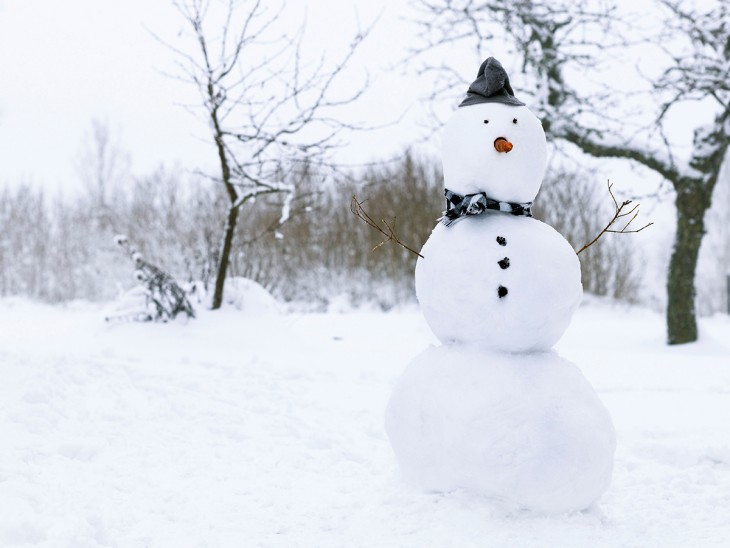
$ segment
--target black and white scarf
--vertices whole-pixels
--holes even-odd
[[[446,210],[441,220],[447,226],[460,218],[471,215],[478,215],[487,210],[494,210],[509,213],[520,216],[532,217],[531,210],[532,202],[522,203],[515,203],[498,201],[488,197],[484,192],[474,194],[460,195],[445,188]]]

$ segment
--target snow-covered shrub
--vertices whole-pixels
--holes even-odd
[[[125,295],[123,311],[107,316],[107,320],[119,319],[123,318],[138,321],[158,321],[165,322],[175,319],[177,315],[183,313],[190,318],[194,318],[195,314],[185,292],[169,274],[145,260],[139,252],[131,246],[126,236],[119,235],[115,237],[115,242],[127,252],[135,266],[134,276],[140,285]]]

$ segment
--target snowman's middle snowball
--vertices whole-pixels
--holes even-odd
[[[581,299],[580,264],[572,247],[550,226],[531,218],[514,216],[508,213],[487,211],[479,215],[466,218],[447,226],[439,222],[421,251],[425,258],[418,260],[415,273],[416,293],[426,321],[442,343],[463,342],[507,352],[522,352],[549,349],[561,337]]]

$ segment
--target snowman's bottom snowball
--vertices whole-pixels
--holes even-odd
[[[448,491],[460,488],[499,499],[539,513],[563,513],[587,508],[608,488],[611,480],[615,447],[615,433],[609,414],[578,368],[553,352],[520,355],[491,353],[459,344],[429,348],[410,363],[394,390],[386,412],[386,429],[405,480],[416,487],[431,491]]]

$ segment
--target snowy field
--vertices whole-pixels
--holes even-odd
[[[595,302],[582,306],[557,348],[563,356],[579,365],[612,414],[619,437],[613,485],[591,511],[556,517],[531,516],[463,492],[441,494],[412,492],[402,485],[383,427],[384,410],[393,385],[410,359],[434,341],[416,308],[387,313],[352,311],[340,313],[263,315],[229,309],[214,313],[202,311],[198,320],[168,325],[104,324],[101,310],[87,306],[52,308],[14,299],[0,303],[0,546],[93,547],[346,547],[595,546],[688,547],[727,546],[730,541],[730,322],[726,315],[702,321],[700,343],[674,348],[665,347],[663,318],[653,313]]]

